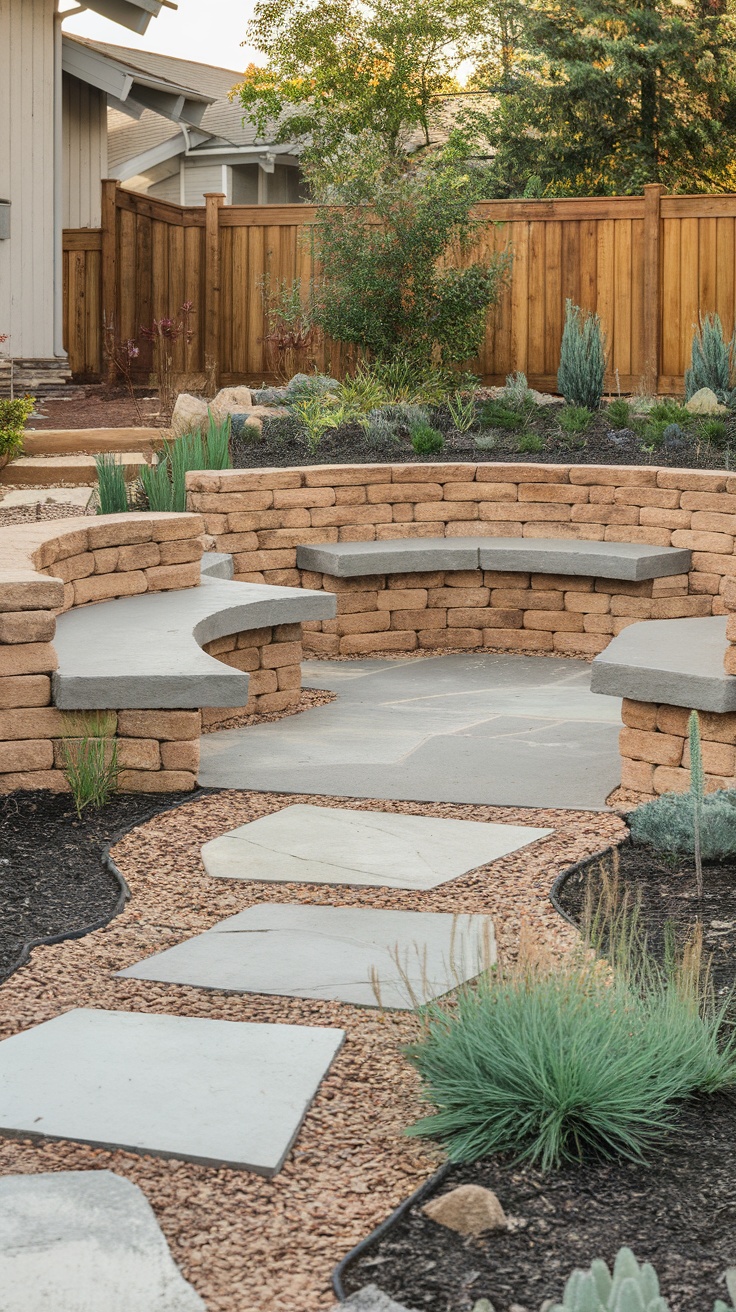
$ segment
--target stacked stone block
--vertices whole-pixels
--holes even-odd
[[[302,623],[292,623],[248,631],[215,640],[205,645],[204,650],[224,663],[249,673],[249,699],[242,711],[249,713],[260,713],[292,710],[298,705],[301,693]],[[203,723],[208,726],[231,718],[239,713],[237,708],[205,708],[202,712]]]
[[[624,699],[622,710],[624,726],[620,735],[619,744],[622,761],[622,787],[641,794],[659,794],[670,791],[686,791],[690,786],[688,723],[690,712],[686,709],[669,705],[641,702]],[[736,787],[736,713],[699,712],[703,761],[708,791]]]

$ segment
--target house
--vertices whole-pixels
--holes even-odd
[[[109,102],[136,113],[154,112],[182,132],[196,129],[215,96],[84,48],[86,44],[62,34],[63,14],[56,13],[55,0],[0,0],[0,338],[6,337],[2,350],[13,358],[17,386],[37,389],[67,380],[69,373],[63,345],[63,227],[98,226],[100,219],[100,181],[107,173],[107,108]],[[171,0],[83,0],[82,8],[90,9],[137,33],[143,33],[164,7],[176,8]]]

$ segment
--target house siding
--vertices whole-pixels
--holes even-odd
[[[18,358],[51,358],[54,352],[54,222],[53,189],[54,97],[54,0],[0,0],[0,198],[11,200],[9,240],[0,240],[0,334],[10,334],[2,350]]]
[[[103,92],[82,82],[71,74],[63,73],[63,142],[64,228],[99,227],[101,222],[101,179],[107,176],[107,101]]]

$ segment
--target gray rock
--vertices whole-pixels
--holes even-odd
[[[301,393],[308,393],[319,395],[331,392],[336,392],[340,386],[340,381],[325,375],[314,374],[310,375],[299,373],[292,377],[287,386],[286,391],[288,397]]]
[[[398,1303],[385,1293],[376,1284],[371,1284],[364,1287],[352,1295],[342,1303],[335,1305],[333,1312],[344,1312],[345,1309],[349,1309],[353,1312],[416,1312],[403,1304]]]
[[[613,445],[620,447],[625,446],[636,440],[637,434],[632,430],[627,428],[623,428],[618,430],[608,430],[605,435],[607,440]]]
[[[0,1300],[4,1312],[39,1312],[46,1308],[59,1312],[168,1312],[206,1312],[204,1302],[183,1277],[173,1261],[150,1204],[138,1186],[106,1170],[7,1176],[0,1181]]]
[[[285,401],[287,394],[286,387],[268,387],[254,390],[251,393],[253,403],[257,405],[270,405],[282,403]]]

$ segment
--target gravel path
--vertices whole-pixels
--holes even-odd
[[[222,993],[111,977],[116,970],[175,943],[258,901],[291,901],[493,914],[501,957],[513,955],[522,920],[557,952],[570,946],[573,932],[556,916],[547,898],[554,876],[567,865],[603,847],[625,830],[618,816],[579,812],[331,799],[230,791],[206,796],[160,816],[125,837],[112,852],[134,895],[128,909],[106,928],[80,940],[36,949],[30,962],[3,986],[2,1038],[77,1006],[174,1013],[221,1019],[342,1026],[348,1038],[321,1087],[283,1171],[271,1181],[247,1173],[71,1144],[0,1140],[0,1173],[108,1168],[140,1185],[152,1204],[177,1262],[213,1312],[313,1312],[333,1306],[330,1278],[332,1266],[435,1168],[441,1158],[437,1146],[402,1137],[402,1128],[418,1115],[417,1079],[399,1051],[415,1030],[413,1017],[334,1003]],[[199,858],[200,844],[228,829],[295,802],[553,827],[551,837],[427,893],[220,881],[206,877]]]

